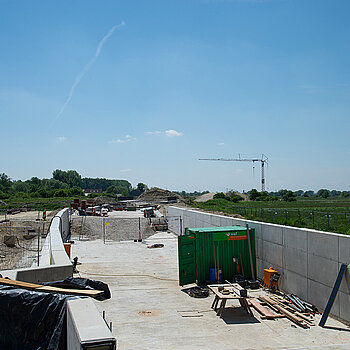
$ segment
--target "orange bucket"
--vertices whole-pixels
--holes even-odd
[[[71,243],[64,243],[64,247],[67,254],[70,259],[71,256]]]

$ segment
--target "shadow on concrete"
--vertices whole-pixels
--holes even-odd
[[[260,323],[260,321],[253,316],[249,315],[244,308],[240,307],[226,307],[223,311],[221,317],[226,324],[249,324]]]
[[[350,329],[348,328],[343,328],[331,326],[324,326],[323,328],[332,330],[341,331],[350,332]]]

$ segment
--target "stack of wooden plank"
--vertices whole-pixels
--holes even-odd
[[[278,295],[273,295],[269,296],[259,296],[260,303],[257,299],[251,299],[250,302],[251,306],[258,311],[261,315],[261,319],[268,319],[287,318],[299,326],[303,328],[308,328],[315,325],[313,317],[313,313],[308,310],[304,310],[301,312],[287,299],[289,298],[284,298]]]

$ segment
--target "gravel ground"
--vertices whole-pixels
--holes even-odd
[[[104,219],[101,217],[96,217],[88,216],[86,217],[72,217],[72,225],[71,229],[72,235],[76,237],[79,236],[83,239],[94,240],[99,239],[103,239],[103,226],[105,221],[105,236],[107,241],[122,241],[138,239],[139,237],[139,219],[140,221],[141,235],[142,239],[146,239],[156,232],[148,225],[148,221],[146,218],[130,217],[126,218],[118,217],[109,217]]]
[[[33,237],[30,239],[25,239],[24,236],[28,233],[28,229],[33,229],[37,232],[42,232],[44,226],[44,232],[46,233],[49,227],[51,218],[59,211],[51,211],[47,213],[47,221],[35,221],[38,216],[38,211],[32,211],[30,212],[24,212],[13,215],[7,215],[7,222],[0,222],[0,270],[23,268],[30,267],[37,260],[37,236]],[[16,243],[15,247],[9,247],[4,244],[4,235],[12,235],[16,236]],[[40,244],[40,250],[42,246],[45,238],[42,238]],[[4,216],[0,217],[0,221],[4,220]]]

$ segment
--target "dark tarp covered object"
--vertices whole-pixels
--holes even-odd
[[[85,278],[78,278],[68,277],[64,280],[57,281],[51,282],[47,282],[43,284],[45,285],[52,286],[60,288],[79,289],[92,289],[99,290],[104,292],[102,299],[110,299],[111,295],[108,285],[100,281],[93,280]]]
[[[59,294],[36,292],[13,287],[0,285],[0,349],[13,350],[57,350],[60,344],[60,339],[66,312],[66,301],[72,297]]]

